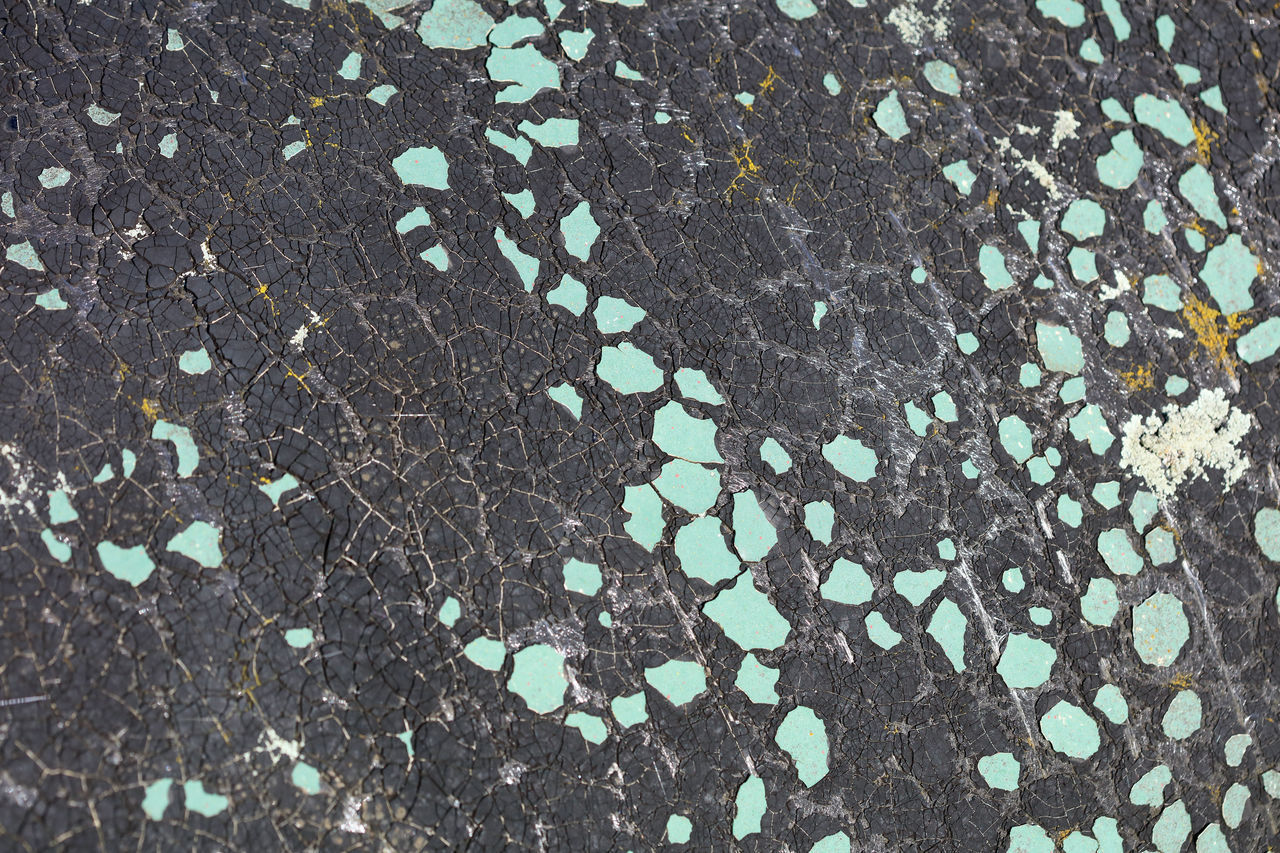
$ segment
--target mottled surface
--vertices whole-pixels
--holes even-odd
[[[1093,851],[1264,851],[1280,834],[1278,373],[1280,233],[1279,21],[1272,10],[1216,3],[767,0],[753,2],[425,1],[8,2],[1,48],[0,274],[0,846],[7,850],[402,850]]]

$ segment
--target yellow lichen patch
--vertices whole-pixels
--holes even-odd
[[[1213,358],[1220,366],[1229,371],[1234,371],[1235,360],[1228,350],[1230,344],[1239,334],[1240,329],[1252,321],[1241,313],[1229,315],[1220,323],[1221,313],[1194,295],[1187,295],[1182,313],[1184,321],[1195,336],[1198,346],[1197,351],[1202,350]]]
[[[312,108],[316,108],[320,106],[325,102],[325,98],[322,96],[314,96],[310,98],[310,105]]]
[[[1121,372],[1119,376],[1129,390],[1149,389],[1154,387],[1154,372],[1152,363],[1138,365],[1129,371]]]
[[[751,151],[753,144],[753,140],[747,140],[730,152],[738,168],[738,173],[731,182],[725,192],[726,199],[730,197],[742,181],[758,179],[759,175],[759,167],[751,157]]]
[[[160,413],[160,408],[158,402],[152,399],[144,398],[140,404],[140,408],[144,415],[150,420],[156,420]]]
[[[992,188],[989,193],[984,202],[987,207],[994,210],[998,202],[999,196],[998,189]]]
[[[1196,141],[1197,160],[1207,166],[1210,158],[1210,145],[1219,139],[1219,135],[1213,131],[1203,119],[1197,118],[1193,120],[1193,129]]]
[[[768,73],[765,79],[759,84],[759,92],[762,94],[771,91],[779,77],[771,65],[768,68]]]
[[[1181,690],[1189,688],[1193,683],[1193,679],[1191,673],[1178,673],[1170,680],[1169,685],[1174,688]]]

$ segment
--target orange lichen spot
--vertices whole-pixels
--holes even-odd
[[[759,88],[760,93],[771,91],[775,83],[781,78],[776,73],[772,66],[769,66],[766,78],[760,83]]]
[[[1240,329],[1253,321],[1239,312],[1223,318],[1221,313],[1194,295],[1187,295],[1182,313],[1183,319],[1194,335],[1197,343],[1197,351],[1203,351],[1215,360],[1220,366],[1229,371],[1234,371],[1235,361],[1228,348],[1230,344],[1240,333]]]
[[[1151,363],[1138,365],[1129,371],[1121,372],[1119,376],[1129,390],[1138,390],[1154,388],[1154,371]]]

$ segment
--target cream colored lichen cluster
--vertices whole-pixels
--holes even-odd
[[[1202,390],[1198,398],[1185,406],[1167,405],[1161,414],[1131,417],[1123,428],[1121,463],[1143,478],[1160,501],[1170,500],[1185,481],[1205,474],[1207,469],[1222,470],[1224,491],[1234,484],[1248,467],[1248,462],[1236,446],[1251,427],[1252,417],[1230,405],[1223,390]]]

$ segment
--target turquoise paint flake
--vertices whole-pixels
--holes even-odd
[[[49,524],[55,526],[79,519],[78,513],[71,504],[68,494],[61,489],[47,491]]]
[[[1008,415],[1001,419],[998,428],[999,439],[1006,452],[1019,464],[1024,464],[1033,454],[1033,440],[1032,435],[1025,422],[1018,415]]]
[[[717,596],[702,607],[702,612],[719,625],[729,639],[746,651],[759,649],[772,650],[782,646],[791,630],[791,625],[777,610],[765,594],[757,589],[749,572],[744,572],[733,585],[720,592]]]
[[[927,633],[936,640],[957,673],[963,672],[966,668],[964,658],[964,640],[968,624],[967,619],[956,603],[948,598],[943,598],[936,609],[926,629]]]
[[[1106,118],[1113,122],[1123,123],[1127,123],[1132,120],[1130,115],[1124,108],[1120,102],[1114,98],[1107,98],[1100,102],[1100,107]]]
[[[979,340],[975,335],[969,332],[964,332],[956,335],[957,346],[963,354],[970,355],[978,349],[979,345]]]
[[[813,501],[804,506],[804,523],[814,540],[825,543],[830,545],[835,518],[834,509],[828,501]]]
[[[1255,305],[1249,290],[1258,273],[1259,259],[1243,243],[1239,235],[1233,233],[1221,244],[1210,250],[1199,275],[1222,312],[1228,314],[1251,309]]]
[[[1246,733],[1240,733],[1229,738],[1224,746],[1224,758],[1229,766],[1236,767],[1240,765],[1246,751],[1253,743],[1253,737]]]
[[[912,402],[908,401],[903,406],[909,428],[918,436],[925,437],[928,431],[928,427],[931,422],[929,415]]]
[[[1104,56],[1101,47],[1094,38],[1089,37],[1082,42],[1079,53],[1082,59],[1095,64],[1101,64],[1104,60]]]
[[[1178,800],[1165,809],[1155,823],[1152,830],[1152,840],[1159,853],[1180,853],[1191,831],[1191,821],[1183,800]]]
[[[442,244],[439,244],[420,253],[419,258],[432,264],[437,270],[442,271],[446,270],[449,265],[449,255]]]
[[[1169,312],[1179,312],[1183,306],[1180,286],[1167,275],[1159,274],[1144,278],[1142,301],[1147,304]]]
[[[607,737],[607,730],[603,721],[600,717],[584,712],[574,712],[567,715],[565,722],[566,725],[577,729],[586,741],[593,744],[601,744]]]
[[[1082,240],[1103,235],[1106,222],[1106,215],[1101,205],[1091,199],[1082,198],[1073,201],[1064,214],[1061,221],[1061,229],[1078,240]]]
[[[953,163],[943,168],[943,175],[954,184],[961,195],[968,196],[971,192],[977,176],[971,170],[967,161],[962,160]]]
[[[142,804],[143,811],[147,818],[153,821],[161,821],[171,801],[171,795],[173,779],[169,778],[162,778],[146,786]]]
[[[938,569],[932,569],[921,571],[902,570],[896,573],[893,579],[893,589],[915,607],[919,606],[942,584],[946,577],[946,572]],[[869,600],[871,595],[871,583],[868,577],[865,584],[866,594],[864,601]],[[850,564],[856,566],[861,573],[861,566],[857,564]],[[863,603],[861,600],[846,603]],[[862,571],[862,577],[866,578],[866,574]]]
[[[220,530],[203,521],[194,521],[186,528],[171,538],[166,546],[166,550],[180,554],[207,568],[215,568],[221,564],[223,556],[220,544]]]
[[[1129,719],[1129,711],[1128,704],[1120,690],[1114,684],[1106,684],[1098,689],[1093,700],[1094,707],[1101,711],[1108,720],[1114,724],[1119,725],[1124,724]]]
[[[147,553],[145,546],[141,544],[126,548],[120,547],[109,541],[98,543],[97,552],[104,569],[113,576],[136,587],[147,580],[155,570],[155,565]]]
[[[800,781],[807,787],[811,787],[827,775],[828,767],[829,744],[825,724],[809,707],[799,705],[790,711],[779,726],[774,738],[779,747],[790,756],[795,763]]]
[[[1143,567],[1143,561],[1134,548],[1126,531],[1122,528],[1114,528],[1102,532],[1097,539],[1097,549],[1107,567],[1116,575],[1137,575]]]
[[[544,31],[542,24],[533,18],[516,15],[512,15],[499,22],[491,31],[488,36],[489,43],[500,48],[510,48],[521,41],[541,35]]]
[[[1215,822],[1206,826],[1197,837],[1195,853],[1231,853],[1227,840],[1219,824]]]
[[[1034,254],[1038,253],[1041,229],[1041,224],[1038,220],[1028,219],[1020,222],[1017,227],[1020,234],[1026,243],[1030,251]]]
[[[822,82],[825,88],[832,97],[837,96],[840,92],[842,87],[839,81],[833,73],[826,73],[823,78]]]
[[[879,103],[873,114],[874,121],[886,135],[895,140],[900,140],[910,132],[898,92],[894,90],[886,95]]]
[[[434,146],[419,146],[409,148],[392,160],[392,167],[403,184],[424,186],[431,189],[442,190],[448,189],[448,164],[442,152]]]
[[[1073,830],[1062,841],[1062,853],[1098,853],[1099,847],[1097,841],[1087,836],[1080,830]]]
[[[1079,27],[1084,23],[1085,17],[1084,6],[1076,0],[1036,0],[1036,9],[1047,18],[1055,18],[1067,27]]]
[[[684,844],[688,842],[692,831],[692,823],[687,817],[680,815],[673,815],[669,817],[666,827],[666,835],[669,842],[673,844]]]
[[[678,707],[687,704],[706,690],[706,672],[701,664],[692,661],[670,660],[657,667],[646,667],[644,680],[672,704]]]
[[[357,79],[360,75],[362,63],[362,58],[360,54],[356,52],[350,52],[344,60],[338,71],[339,76],[349,81]]]
[[[198,463],[198,452],[191,436],[189,429],[158,419],[153,428],[151,436],[153,439],[170,441],[174,447],[177,458],[176,472],[179,477],[186,477],[193,473]]]
[[[954,402],[950,394],[945,391],[939,391],[930,399],[933,405],[935,416],[940,420],[946,422],[955,422],[958,418],[957,410]]]
[[[859,440],[850,438],[844,435],[838,435],[823,447],[822,455],[839,473],[858,482],[867,482],[875,476],[877,457],[874,451],[866,446]]]
[[[670,119],[670,115],[664,111],[656,111],[654,115],[654,122],[660,125],[669,123]]]
[[[664,464],[661,471],[651,484],[661,496],[673,504],[695,515],[707,512],[715,503],[720,491],[720,475],[718,471],[680,459],[673,459]]]
[[[663,373],[652,356],[628,342],[623,342],[615,346],[604,347],[596,371],[598,377],[612,386],[621,394],[641,393],[654,391],[662,385]]]
[[[1083,369],[1084,361],[1081,340],[1067,328],[1037,320],[1036,329],[1037,347],[1042,360],[1047,370],[1077,374]]]
[[[736,101],[749,109],[753,107],[755,100],[754,94],[745,92],[740,92],[734,96],[735,101]]]
[[[626,486],[622,510],[629,514],[631,518],[622,526],[629,536],[646,550],[651,551],[662,535],[664,525],[662,500],[653,488],[647,484],[636,486]]]
[[[562,706],[564,694],[569,684],[564,672],[564,657],[553,647],[543,644],[535,644],[520,650],[513,655],[513,668],[506,687],[523,698],[531,711],[542,714],[549,713]]]
[[[828,311],[828,307],[824,301],[815,301],[814,306],[814,312],[812,322],[815,329],[819,329],[821,321]]]
[[[96,104],[92,104],[86,109],[86,113],[93,122],[101,126],[109,126],[120,118],[121,113],[108,111]],[[13,214],[11,207],[6,211],[12,218]]]
[[[1022,387],[1030,388],[1039,387],[1042,380],[1042,372],[1036,364],[1028,362],[1021,365],[1019,372],[1019,382]]]
[[[698,578],[710,584],[714,584],[732,577],[741,572],[741,563],[729,550],[720,529],[721,521],[713,516],[702,516],[679,528],[675,535],[674,548],[681,569],[687,576]]]
[[[610,334],[630,332],[636,324],[646,317],[644,309],[637,307],[626,300],[609,296],[601,296],[594,312],[594,318],[598,329],[605,334]]]
[[[1003,572],[1001,582],[1005,589],[1014,594],[1020,593],[1025,587],[1025,580],[1021,567],[1010,567]]]
[[[1092,756],[1100,746],[1100,737],[1097,723],[1083,710],[1077,706],[1066,701],[1060,701],[1040,718],[1040,730],[1055,750],[1072,758],[1083,759]]]
[[[1153,807],[1162,805],[1164,801],[1164,791],[1166,787],[1172,780],[1172,773],[1167,766],[1161,764],[1154,767],[1137,780],[1131,788],[1129,795],[1130,802],[1136,805]]]
[[[747,836],[761,831],[763,817],[767,809],[765,785],[759,776],[750,775],[737,790],[734,804],[735,814],[732,826],[734,838],[740,840]]]
[[[1028,613],[1029,617],[1033,624],[1042,627],[1048,626],[1053,620],[1053,612],[1045,607],[1034,606],[1029,609]]]
[[[581,316],[587,304],[587,289],[583,284],[572,276],[565,275],[557,287],[547,292],[546,296],[548,303],[563,306],[576,316]]]
[[[283,494],[299,487],[299,482],[293,475],[286,473],[275,481],[259,484],[258,488],[272,501],[273,505],[278,506]]]
[[[1011,828],[1009,838],[1009,846],[1004,853],[1054,853],[1055,847],[1054,843],[1042,828],[1032,823]]]
[[[540,267],[540,259],[524,252],[520,249],[515,241],[510,238],[502,228],[498,227],[494,231],[493,237],[502,254],[513,266],[524,287],[525,292],[532,292]]]
[[[1137,121],[1154,129],[1179,145],[1189,145],[1195,141],[1195,133],[1190,119],[1177,101],[1171,98],[1161,99],[1149,94],[1143,94],[1136,98],[1134,104],[1134,114]]]
[[[565,587],[568,591],[579,593],[590,596],[595,594],[600,590],[602,583],[602,576],[598,565],[572,558],[567,561],[562,570]]]
[[[547,388],[547,395],[555,402],[565,407],[576,419],[581,420],[583,401],[576,389],[568,382]]]
[[[1266,507],[1259,510],[1254,517],[1254,537],[1263,555],[1271,560],[1280,562],[1280,511],[1274,508]]]
[[[1080,602],[1082,616],[1087,622],[1100,627],[1109,627],[1118,613],[1119,603],[1115,583],[1108,578],[1093,578]]]
[[[684,397],[713,405],[723,405],[724,399],[711,383],[703,371],[691,368],[681,368],[675,372],[675,378],[680,394]]]
[[[776,0],[779,10],[794,20],[804,20],[811,17],[817,13],[817,8],[811,0]]]
[[[642,75],[636,70],[632,68],[624,61],[618,60],[615,64],[614,74],[620,79],[637,81],[643,79]]]
[[[979,270],[983,277],[987,287],[992,290],[1001,290],[1012,286],[1014,282],[1007,269],[1005,257],[1001,251],[993,246],[983,245],[979,252]]]
[[[293,785],[307,795],[318,795],[322,789],[321,777],[317,769],[306,762],[298,761],[294,766],[291,772],[291,781]]]
[[[773,525],[764,514],[754,493],[750,490],[733,495],[733,513],[734,547],[745,562],[755,562],[764,558],[777,542],[777,534]]]
[[[503,197],[515,208],[522,218],[528,218],[534,210],[535,206],[535,200],[531,191],[527,189],[516,193],[502,193]]]
[[[969,479],[974,479],[978,477],[980,473],[980,471],[971,459],[967,459],[962,463],[961,468],[962,474]]]
[[[172,132],[165,135],[160,141],[158,146],[158,150],[161,155],[167,158],[172,158],[176,153],[178,146],[177,134]]]
[[[418,206],[399,218],[395,225],[395,230],[400,234],[405,234],[417,227],[423,227],[430,226],[432,221],[430,214],[423,206]]]
[[[184,804],[187,810],[195,812],[207,818],[213,817],[227,809],[229,805],[229,798],[225,796],[207,792],[201,780],[188,780],[183,784]]]
[[[561,46],[567,57],[577,62],[584,58],[595,35],[594,30],[585,27],[582,32],[572,31],[560,31],[558,36]]]
[[[1221,89],[1219,85],[1216,85],[1200,93],[1199,97],[1201,101],[1212,109],[1224,115],[1228,114],[1228,110],[1223,100]]]
[[[50,555],[60,562],[65,562],[70,558],[72,551],[69,545],[57,538],[53,531],[49,528],[45,528],[41,533],[41,540],[44,544]]]
[[[189,375],[202,375],[212,369],[212,362],[206,350],[201,347],[181,353],[178,363],[178,368]]]
[[[1097,455],[1103,455],[1114,441],[1114,435],[1110,430],[1100,408],[1095,404],[1090,404],[1083,407],[1077,415],[1069,419],[1070,432],[1075,439],[1082,442],[1087,442],[1092,452]]]
[[[438,611],[437,617],[442,624],[451,629],[453,628],[461,614],[461,606],[459,601],[453,596],[448,596]]]
[[[1152,530],[1145,538],[1145,546],[1153,564],[1158,566],[1166,564],[1176,559],[1177,553],[1173,534],[1168,530],[1159,527]]]
[[[1202,75],[1199,69],[1186,64],[1178,63],[1174,67],[1181,83],[1185,86],[1193,85],[1198,83],[1202,80]]]
[[[648,718],[646,696],[643,690],[639,692],[626,696],[618,696],[613,698],[610,703],[610,710],[615,719],[624,729],[645,722]]]
[[[506,649],[503,643],[488,637],[480,636],[469,642],[463,649],[463,654],[466,658],[482,668],[491,671],[497,671],[501,669],[506,657]]]
[[[1083,506],[1066,493],[1060,495],[1056,505],[1056,512],[1059,520],[1071,527],[1078,527],[1081,522],[1083,514]]]
[[[869,639],[883,649],[889,650],[896,646],[902,639],[902,635],[891,627],[879,611],[873,611],[866,616],[864,623]]]
[[[29,240],[11,245],[6,248],[6,260],[15,263],[32,271],[43,272],[45,268]]]
[[[1238,781],[1230,787],[1223,799],[1222,810],[1223,819],[1230,828],[1237,829],[1242,821],[1245,806],[1250,797],[1250,790]]]
[[[1032,689],[1040,687],[1049,679],[1052,668],[1057,659],[1056,650],[1048,643],[1021,633],[1011,633],[997,665],[996,670],[1009,688],[1016,689]]]
[[[780,673],[778,669],[766,666],[752,653],[748,653],[740,665],[735,680],[735,686],[745,694],[751,702],[758,704],[776,704],[779,698],[775,688]]]
[[[1169,593],[1155,593],[1133,609],[1132,637],[1135,650],[1142,661],[1150,666],[1168,666],[1175,661],[1190,636],[1190,628],[1180,600]]]
[[[1206,243],[1204,235],[1199,231],[1193,228],[1188,227],[1183,229],[1183,236],[1189,248],[1194,252],[1198,254],[1203,253]]]
[[[792,467],[792,461],[790,457],[778,442],[770,436],[761,445],[759,453],[761,460],[770,465],[776,474],[783,474]]]
[[[1248,332],[1240,337],[1237,342],[1237,353],[1242,361],[1251,364],[1267,359],[1275,355],[1280,348],[1280,317],[1270,317]]]
[[[1126,130],[1111,137],[1112,150],[1098,157],[1096,163],[1099,179],[1104,185],[1117,189],[1126,189],[1135,182],[1143,164],[1144,158],[1142,150],[1137,144],[1132,131]]]
[[[532,144],[522,136],[509,136],[492,128],[486,128],[485,137],[490,143],[507,152],[518,162],[523,166],[527,166],[530,157],[532,153]]]
[[[417,29],[417,34],[426,47],[436,49],[468,50],[485,45],[488,34],[494,25],[494,21],[479,4],[470,0],[435,0],[431,8],[423,14]]]
[[[1173,397],[1177,397],[1183,393],[1188,389],[1189,385],[1188,381],[1184,377],[1178,376],[1171,376],[1166,380],[1165,387],[1166,394]]]
[[[934,89],[941,93],[951,95],[959,95],[961,91],[961,83],[955,68],[950,64],[941,60],[931,60],[925,64],[924,69],[925,78]]]
[[[127,449],[121,451],[122,470],[123,478],[130,478],[135,467],[137,458],[135,453]],[[178,448],[179,458],[181,461],[182,448]],[[194,444],[192,444],[192,450],[194,450]],[[153,438],[155,437],[153,429]]]
[[[60,167],[47,167],[40,172],[39,181],[44,188],[49,189],[59,188],[65,186],[71,180],[71,174],[67,169]]]
[[[1157,19],[1155,23],[1157,33],[1158,43],[1166,52],[1170,50],[1173,40],[1176,28],[1171,18],[1166,14],[1162,14]]]
[[[1194,690],[1181,690],[1175,694],[1164,715],[1161,723],[1164,734],[1171,739],[1180,740],[1188,737],[1200,728],[1203,720],[1202,702]]]
[[[385,106],[391,97],[398,93],[399,90],[394,85],[388,84],[383,84],[373,88],[367,93],[367,97],[382,106]]]
[[[486,63],[486,69],[492,81],[516,84],[502,88],[494,98],[497,103],[527,102],[540,92],[547,89],[560,89],[559,71],[556,65],[544,57],[536,47],[527,44],[517,48],[492,48]]]
[[[301,649],[309,647],[315,640],[313,629],[307,628],[294,628],[285,631],[283,637],[287,645],[296,649]]]
[[[600,233],[600,228],[592,216],[589,203],[583,201],[561,220],[560,229],[564,237],[566,252],[582,261],[588,261],[591,248]]]
[[[1131,25],[1124,14],[1119,0],[1102,0],[1101,6],[1109,21],[1117,41],[1124,41],[1128,39],[1131,33]]]
[[[1213,178],[1201,164],[1195,164],[1179,177],[1178,186],[1180,194],[1190,202],[1200,216],[1213,222],[1224,230],[1227,226],[1227,221],[1221,209],[1219,199],[1215,190]]]
[[[1096,264],[1096,255],[1093,251],[1077,246],[1070,250],[1067,259],[1072,276],[1081,284],[1088,284],[1098,279],[1099,275]]]
[[[947,561],[954,560],[956,556],[956,548],[954,542],[949,538],[944,538],[935,545],[940,558]]]
[[[306,149],[306,142],[302,140],[297,140],[283,147],[281,153],[286,162]]]
[[[1010,791],[1017,790],[1020,773],[1020,764],[1013,754],[1008,752],[1002,752],[980,758],[977,763],[978,770],[987,785],[993,789]]]
[[[1120,310],[1112,310],[1107,315],[1104,328],[1104,338],[1112,347],[1121,348],[1129,343],[1131,334],[1127,316]]]
[[[849,605],[859,605],[870,601],[874,591],[872,580],[864,569],[862,565],[844,558],[838,558],[834,563],[828,578],[819,588],[820,595],[827,600]]]
[[[518,131],[544,147],[574,147],[579,145],[580,139],[579,121],[575,119],[549,118],[539,124],[528,121],[522,121],[518,126]]]

